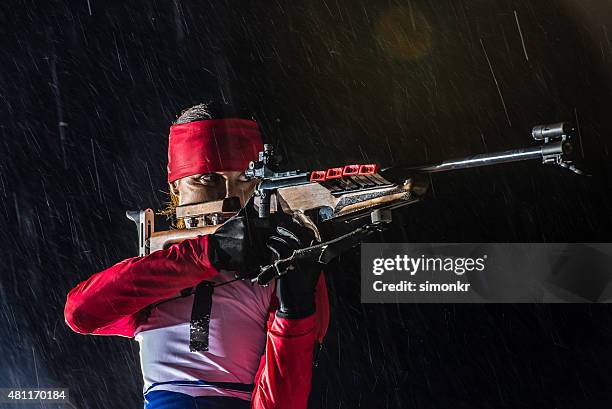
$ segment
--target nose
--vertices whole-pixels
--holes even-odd
[[[233,178],[224,175],[225,185],[225,196],[226,198],[232,196],[233,194],[234,188],[235,182],[234,184]]]
[[[245,199],[241,191],[240,184],[241,182],[236,180],[230,177],[226,177],[226,198],[231,197],[239,197],[241,206],[244,204]]]
[[[248,198],[246,197],[247,193],[245,191],[245,187],[246,183],[235,177],[229,176],[224,176],[225,180],[226,198],[231,197],[236,197],[240,199],[241,206],[243,206]]]

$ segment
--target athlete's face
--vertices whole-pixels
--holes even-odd
[[[198,174],[182,178],[170,184],[170,188],[179,198],[179,205],[187,205],[204,202],[219,200],[230,197],[238,197],[243,206],[253,193],[257,183],[257,180],[248,180],[242,171],[223,171],[214,173]]]

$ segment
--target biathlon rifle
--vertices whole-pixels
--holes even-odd
[[[392,223],[392,210],[420,201],[427,191],[429,178],[428,174],[528,160],[540,160],[544,164],[558,165],[580,174],[585,174],[575,167],[570,158],[573,149],[571,141],[574,135],[574,128],[567,123],[557,123],[550,125],[540,125],[532,128],[532,138],[540,144],[535,146],[493,153],[479,154],[426,166],[380,168],[375,164],[350,164],[323,170],[307,171],[296,170],[281,172],[276,171],[277,161],[272,145],[266,144],[256,161],[251,162],[245,173],[247,177],[258,181],[252,202],[260,219],[267,219],[279,211],[290,215],[299,223],[313,231],[319,243],[310,247],[295,251],[291,256],[261,268],[261,272],[253,281],[262,285],[287,272],[295,260],[305,258],[318,260],[322,264],[327,264],[339,254],[361,242],[372,233],[383,229]],[[127,216],[137,224],[139,236],[139,255],[145,255],[186,239],[215,232],[216,228],[239,210],[238,198],[229,198],[224,200],[177,207],[176,216],[185,222],[186,229],[154,232],[154,213],[150,208],[142,211],[127,212]],[[349,232],[336,237],[324,237],[321,233],[321,226],[336,222],[352,222],[361,220],[360,225]]]

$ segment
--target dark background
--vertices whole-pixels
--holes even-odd
[[[395,214],[395,229],[375,240],[426,242],[608,242],[612,228],[612,174],[610,162],[612,96],[612,5],[606,0],[504,0],[368,1],[354,0],[247,2],[249,1],[5,1],[0,7],[0,234],[2,260],[0,294],[0,387],[69,386],[77,408],[135,408],[143,404],[136,343],[126,339],[80,336],[71,332],[63,322],[63,306],[67,290],[93,273],[136,253],[136,229],[124,216],[125,209],[161,208],[166,199],[165,169],[168,125],[183,108],[214,98],[246,106],[254,112],[267,136],[286,157],[286,167],[307,169],[348,163],[413,164],[533,144],[528,133],[532,125],[567,120],[579,124],[584,165],[594,176],[580,177],[560,168],[523,163],[435,176],[429,199]],[[314,378],[312,408],[594,408],[612,405],[612,313],[607,305],[364,305],[359,303],[359,270],[357,250],[328,268],[333,323]]]

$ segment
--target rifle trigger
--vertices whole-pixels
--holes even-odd
[[[314,234],[315,238],[318,242],[322,241],[320,232],[316,225],[311,218],[306,215],[301,209],[296,209],[292,215],[294,220],[301,225],[311,230]]]

